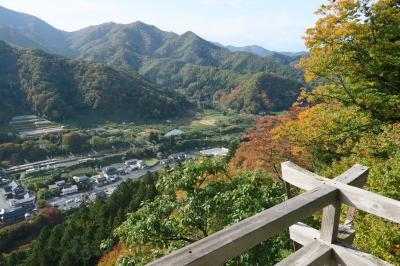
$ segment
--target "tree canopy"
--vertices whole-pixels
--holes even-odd
[[[231,176],[226,172],[224,159],[202,159],[195,163],[187,163],[170,172],[162,174],[157,183],[158,194],[152,202],[147,202],[137,211],[129,215],[124,223],[114,232],[127,247],[131,247],[132,253],[121,261],[124,264],[134,263],[136,265],[142,265],[151,261],[174,250],[196,241],[272,206],[284,200],[284,190],[281,183],[274,183],[270,177],[259,173],[243,173],[239,175]],[[263,243],[237,258],[230,261],[226,265],[273,265],[281,259],[290,247],[287,232],[284,232],[278,236]]]

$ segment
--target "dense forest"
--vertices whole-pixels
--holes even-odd
[[[157,191],[155,187],[156,181],[156,177],[149,173],[140,180],[136,181],[129,180],[121,184],[107,201],[103,201],[99,199],[93,204],[82,206],[71,214],[65,213],[61,220],[55,221],[52,223],[41,223],[39,229],[37,224],[29,224],[26,233],[31,234],[37,232],[41,229],[40,233],[33,246],[29,251],[16,251],[5,257],[0,254],[0,265],[63,265],[67,266],[72,265],[95,265],[100,258],[116,241],[112,234],[113,230],[123,222],[127,213],[136,211],[140,206],[143,201],[151,201],[157,195]],[[27,237],[23,233],[18,235],[13,231],[1,232],[3,241],[0,244],[1,252],[6,251],[8,247],[20,239],[18,238]],[[41,213],[40,221],[46,218],[46,214]]]
[[[49,54],[39,50],[13,48],[0,40],[0,55],[2,59],[0,63],[0,103],[2,107],[0,111],[0,121],[8,118],[13,114],[28,112],[33,112],[53,120],[60,120],[68,118],[83,110],[95,110],[102,114],[116,113],[120,112],[133,117],[158,117],[174,115],[187,106],[188,102],[183,97],[172,91],[166,89],[162,90],[158,87],[146,81],[139,75],[133,71],[117,69],[108,66],[81,61],[69,60],[63,57]]]

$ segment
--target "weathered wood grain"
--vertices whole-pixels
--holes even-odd
[[[342,265],[360,265],[364,266],[375,265],[386,265],[392,265],[378,258],[371,255],[358,250],[354,248],[348,243],[353,241],[352,240],[353,235],[351,231],[349,231],[346,236],[343,240],[338,240],[332,244],[326,243],[333,251],[331,260]],[[319,231],[305,224],[301,223],[297,223],[289,227],[289,230],[291,239],[297,242],[302,245],[309,245],[317,240],[319,236]]]
[[[315,240],[308,244],[286,258],[282,261],[276,264],[276,266],[307,266],[305,265],[313,266],[330,265],[332,249],[331,247],[317,240]]]
[[[175,266],[184,265],[218,265],[234,257],[264,241],[298,221],[311,215],[316,211],[335,201],[337,197],[337,189],[326,186],[321,186],[275,206],[205,238],[151,263],[148,265],[171,265]]]
[[[400,202],[374,193],[333,180],[319,176],[290,162],[284,162],[282,165],[282,177],[285,181],[303,189],[308,190],[323,185],[327,185],[335,187],[339,189],[339,200],[345,204],[397,223],[400,223]]]

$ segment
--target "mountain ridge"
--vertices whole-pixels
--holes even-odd
[[[41,34],[37,28],[23,27],[14,27],[16,23],[9,25],[3,24],[4,29],[0,31],[0,36],[15,45],[37,48],[71,58],[99,63],[137,72],[150,82],[155,83],[164,88],[168,87],[183,93],[193,101],[202,101],[207,100],[210,104],[217,99],[224,105],[237,111],[250,110],[254,113],[258,112],[257,108],[263,110],[280,111],[279,108],[289,108],[293,100],[292,93],[297,94],[303,84],[302,71],[291,67],[299,59],[280,54],[274,54],[264,57],[241,51],[233,52],[226,48],[206,40],[191,31],[180,34],[164,31],[154,26],[140,21],[124,24],[110,22],[91,26],[72,32],[64,32],[54,35],[54,38],[63,38],[63,45],[58,45],[45,39],[40,39]],[[288,88],[280,86],[280,96],[289,98],[284,100],[285,104],[273,104],[268,101],[259,101],[260,89],[274,91],[268,86],[261,86],[267,81],[277,85],[279,80],[284,84],[291,84]],[[221,95],[231,95],[235,89],[238,101],[226,100],[222,101]],[[274,77],[276,79],[263,79],[263,82],[246,82],[260,77],[260,73]],[[19,24],[24,25],[24,21],[32,19],[30,15],[20,14],[16,17],[24,20]],[[51,27],[45,30],[54,33],[55,28],[50,25],[37,22],[44,27]],[[14,36],[9,35],[10,30],[15,32]],[[11,17],[15,11],[8,10]],[[237,101],[244,104],[231,104]],[[286,94],[285,89],[291,92]],[[293,82],[285,82],[291,79]]]
[[[57,55],[53,55],[38,49],[15,48],[0,40],[0,55],[2,59],[0,63],[0,104],[3,108],[0,112],[0,121],[4,122],[12,115],[20,114],[27,111],[55,120],[67,119],[84,110],[93,110],[100,114],[123,113],[132,117],[162,117],[174,115],[187,105],[183,98],[171,91],[163,90],[145,80],[138,74],[132,71],[116,69],[106,65],[70,59]]]

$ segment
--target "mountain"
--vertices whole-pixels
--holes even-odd
[[[206,101],[211,104],[223,94],[229,95],[236,87],[242,86],[241,91],[249,94],[256,93],[251,87],[243,87],[243,84],[251,84],[241,81],[249,79],[253,75],[265,74],[276,77],[280,80],[290,80],[297,84],[303,84],[302,71],[291,66],[299,58],[271,52],[268,56],[263,57],[247,52],[233,52],[226,48],[208,41],[189,31],[181,35],[171,32],[163,31],[154,26],[139,21],[128,24],[107,23],[88,27],[72,32],[66,32],[58,30],[41,20],[31,16],[2,8],[4,16],[0,21],[0,38],[10,43],[24,47],[41,49],[66,56],[75,59],[81,59],[136,71],[150,81],[164,88],[171,88],[180,92],[195,101]],[[234,108],[238,111],[243,110],[254,110],[252,102],[244,101],[248,107]],[[284,87],[280,86],[282,96],[286,95]],[[301,85],[297,85],[296,91],[300,90]],[[255,95],[247,99],[256,99]]]
[[[266,49],[260,46],[256,45],[247,46],[239,47],[234,46],[230,45],[224,46],[231,51],[236,52],[245,52],[257,55],[263,57],[273,54],[275,52]]]
[[[68,118],[82,111],[92,110],[100,114],[119,113],[135,117],[157,117],[175,114],[185,107],[186,101],[174,92],[161,89],[145,80],[138,74],[132,71],[116,69],[109,66],[82,61],[67,59],[61,56],[52,55],[40,50],[32,49],[19,49],[8,45],[4,42],[0,41],[0,95],[0,121],[6,121],[11,115],[32,112],[56,120]]]
[[[221,47],[224,47],[233,52],[245,52],[249,53],[263,57],[277,55],[281,55],[289,57],[294,57],[294,58],[303,56],[308,53],[304,51],[296,52],[281,52],[268,50],[262,47],[257,45],[243,46],[242,47],[234,46],[230,45],[224,46],[221,44],[215,43]]]
[[[203,39],[192,32],[189,31],[181,35],[170,32],[166,32],[145,23],[139,21],[129,24],[125,24],[107,23],[82,29],[69,35],[66,41],[70,49],[75,50],[75,57],[87,59],[98,62],[128,67],[141,72],[141,68],[147,68],[158,61],[163,61],[167,60],[176,61],[185,64],[194,64],[202,66],[208,66],[231,70],[240,73],[245,73],[263,71],[266,67],[272,70],[279,68],[285,67],[271,58],[264,58],[243,52],[233,53],[229,51]]]
[[[263,73],[258,73],[241,80],[234,88],[226,93],[222,91],[219,95],[220,102],[225,106],[235,110],[238,110],[249,113],[256,113],[260,111],[280,111],[289,109],[294,101],[295,102],[299,95],[299,90],[302,86],[302,84],[298,82],[269,74]]]
[[[0,39],[19,46],[30,48],[37,48],[56,53],[67,53],[69,50],[65,43],[65,39],[68,33],[57,29],[40,19],[36,17],[27,14],[14,11],[0,6]]]

